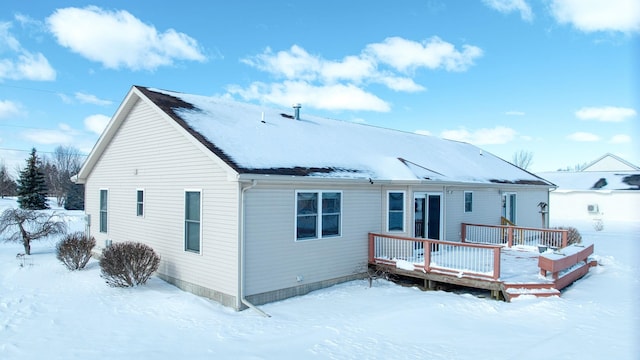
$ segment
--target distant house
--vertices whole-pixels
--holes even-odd
[[[503,216],[523,226],[540,226],[539,202],[549,202],[549,189],[554,185],[472,145],[388,129],[300,114],[300,105],[291,110],[280,110],[208,97],[185,94],[135,86],[130,90],[77,176],[86,189],[85,211],[91,215],[90,230],[102,247],[106,240],[145,242],[163,257],[157,276],[181,288],[218,301],[236,309],[286,298],[363,276],[368,258],[368,233],[373,232],[460,241],[461,223],[499,224]]]
[[[550,195],[551,218],[556,222],[582,220],[594,220],[607,222],[612,221],[638,221],[640,217],[640,167],[612,154],[606,154],[589,164],[580,171],[574,172],[546,172],[537,174],[559,186]]]

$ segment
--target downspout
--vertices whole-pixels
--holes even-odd
[[[244,196],[246,191],[256,186],[258,181],[254,179],[248,186],[242,188],[240,195],[240,215],[239,219],[240,223],[239,229],[240,233],[239,239],[240,257],[239,255],[240,284],[239,295],[241,303],[261,314],[265,317],[272,317],[251,303],[245,298],[244,292],[245,284],[244,286],[245,278],[245,213]]]

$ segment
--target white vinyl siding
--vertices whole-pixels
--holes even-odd
[[[238,294],[238,216],[239,186],[237,182],[228,180],[234,178],[213,154],[195,141],[185,130],[172,120],[163,118],[160,112],[143,101],[138,101],[96,164],[86,182],[86,212],[91,215],[91,230],[97,241],[98,246],[103,246],[108,235],[99,232],[99,189],[108,187],[109,191],[109,237],[113,242],[124,241],[142,242],[152,247],[162,257],[158,273],[232,296]],[[201,240],[200,257],[185,250],[184,231],[184,207],[185,189],[201,189],[204,195],[201,200]],[[144,189],[144,219],[132,215],[136,204],[135,189]]]
[[[344,276],[352,275],[358,271],[366,271],[368,248],[368,232],[382,232],[380,220],[382,212],[380,188],[341,186],[339,190],[323,189],[323,191],[341,193],[341,237],[330,237],[314,241],[291,241],[292,234],[296,233],[296,206],[297,192],[288,184],[274,185],[259,185],[245,193],[245,239],[246,295],[250,295],[324,281]],[[308,190],[298,189],[300,193]],[[311,187],[308,192],[315,192]],[[298,275],[302,280],[298,282]]]
[[[404,191],[389,191],[387,194],[387,231],[390,232],[394,231],[403,232],[405,224],[405,205],[406,195]]]
[[[517,202],[518,226],[531,227],[539,227],[543,224],[538,206],[539,202],[547,202],[549,194],[547,187],[540,186],[536,188],[530,187],[507,188],[481,187],[469,189],[449,187],[445,194],[445,231],[444,236],[446,240],[455,241],[460,241],[460,223],[499,225],[503,210],[502,203],[502,195],[507,192],[517,192]],[[464,192],[473,192],[473,212],[464,212],[461,204],[464,204]]]

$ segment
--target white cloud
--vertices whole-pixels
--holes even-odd
[[[75,94],[75,98],[81,102],[83,103],[87,103],[91,104],[104,106],[113,104],[112,103],[112,101],[108,100],[99,99],[98,97],[92,94],[89,94],[80,92],[76,92]]]
[[[84,119],[84,125],[86,129],[96,134],[101,135],[104,130],[109,122],[111,118],[107,116],[99,114],[88,116],[88,117]]]
[[[454,45],[435,36],[422,42],[418,42],[405,39],[398,37],[391,37],[386,39],[381,43],[369,44],[365,51],[380,62],[390,65],[395,69],[402,72],[419,68],[424,67],[431,69],[436,69],[443,68],[448,71],[465,71],[474,64],[475,59],[482,56],[483,52],[479,47],[468,45],[462,45],[462,51],[456,49]]]
[[[568,23],[580,30],[585,32],[606,31],[618,31],[627,33],[632,32],[640,32],[640,1],[634,0],[552,0],[550,8],[553,15],[559,23]]]
[[[64,103],[68,104],[72,104],[73,102],[72,98],[66,94],[62,93],[56,93],[56,94]]]
[[[524,116],[525,114],[525,112],[519,111],[507,111],[506,110],[505,115],[512,116]]]
[[[0,22],[0,48],[6,48],[14,52],[18,52],[22,50],[22,48],[18,40],[10,33],[11,23],[9,22]]]
[[[304,107],[308,106],[313,108],[335,110],[368,110],[384,112],[391,110],[389,104],[376,96],[361,89],[351,84],[339,84],[316,86],[303,81],[285,81],[281,83],[266,84],[259,82],[254,82],[246,89],[234,86],[228,88],[229,93],[241,96],[244,100],[258,100],[278,104],[282,106],[289,106],[294,103],[301,103]]]
[[[570,140],[581,142],[595,142],[600,140],[600,137],[594,134],[585,132],[574,132],[566,137]]]
[[[5,48],[9,50],[13,57],[7,58],[0,58],[0,82],[2,79],[23,80],[46,81],[56,80],[56,73],[44,55],[40,53],[33,53],[23,48],[20,43],[10,32],[11,23],[0,23],[0,49]]]
[[[0,100],[0,119],[5,118],[9,118],[11,117],[20,115],[22,113],[21,106],[17,103],[7,100]]]
[[[502,126],[498,126],[493,128],[484,128],[476,130],[472,132],[463,127],[456,130],[445,130],[440,135],[442,138],[464,142],[467,142],[476,145],[481,145],[504,144],[510,142],[516,137],[517,133],[514,129]]]
[[[46,23],[60,45],[66,47],[90,60],[102,63],[104,67],[113,69],[126,68],[133,70],[153,70],[161,66],[172,65],[175,60],[183,60],[204,61],[205,57],[202,53],[196,40],[183,33],[179,33],[172,28],[160,34],[154,26],[146,24],[125,10],[115,11],[105,10],[95,6],[89,6],[84,8],[68,8],[58,9],[46,19]]]
[[[288,51],[280,51],[274,54],[270,48],[265,49],[263,53],[251,58],[240,60],[246,64],[280,77],[295,80],[304,80],[309,81],[318,79],[322,60],[315,56],[310,55],[306,50],[294,44]]]
[[[630,136],[625,134],[619,134],[612,136],[612,138],[610,139],[610,143],[615,144],[631,143],[632,140]]]
[[[60,125],[60,129],[42,130],[29,130],[23,133],[24,137],[28,140],[36,144],[43,144],[47,145],[56,144],[61,144],[63,145],[72,144],[74,139],[74,131],[67,126]]]
[[[637,112],[633,109],[629,108],[607,106],[605,107],[586,107],[582,108],[575,113],[576,117],[582,120],[595,120],[605,122],[622,122],[628,118],[636,116]]]
[[[322,78],[329,82],[344,80],[359,82],[370,77],[377,72],[376,65],[372,59],[360,56],[347,56],[341,61],[331,61],[323,62],[320,73],[321,73]]]
[[[502,13],[507,14],[513,12],[519,12],[522,19],[531,22],[533,19],[533,14],[531,8],[526,1],[522,0],[482,0],[486,5]]]
[[[404,77],[388,76],[382,76],[376,80],[391,89],[395,91],[410,92],[418,92],[426,89],[422,86],[415,83],[412,79]]]
[[[336,110],[356,110],[389,111],[390,105],[385,101],[366,91],[366,87],[372,84],[381,84],[394,91],[405,92],[418,92],[427,89],[406,75],[407,71],[425,67],[431,69],[444,69],[450,71],[465,71],[473,64],[473,60],[482,54],[482,50],[474,46],[463,45],[461,52],[453,45],[435,37],[421,43],[396,37],[386,39],[383,43],[368,44],[359,55],[349,55],[339,60],[330,60],[311,54],[297,44],[286,50],[275,52],[270,48],[266,48],[261,54],[241,59],[243,63],[272,75],[283,82],[269,84],[258,82],[252,84],[245,88],[235,85],[228,87],[229,93],[238,95],[246,99],[259,100],[284,105],[292,101],[318,108]]]

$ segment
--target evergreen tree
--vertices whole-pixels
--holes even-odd
[[[5,163],[0,161],[0,198],[4,198],[6,196],[14,196],[16,192],[16,182],[12,178],[12,177],[9,173]]]
[[[64,208],[67,210],[84,210],[84,186],[81,184],[71,184],[66,195],[64,203]]]
[[[27,166],[21,172],[18,181],[18,203],[20,204],[20,208],[24,209],[35,210],[48,209],[47,188],[44,175],[40,168],[40,162],[36,154],[36,149],[33,148],[30,156],[27,160]]]

